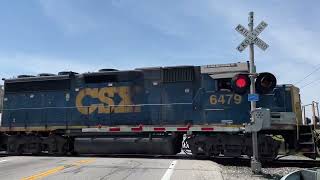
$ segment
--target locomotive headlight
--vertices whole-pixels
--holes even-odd
[[[274,75],[270,73],[266,72],[262,73],[259,73],[258,77],[256,79],[255,86],[256,84],[256,89],[257,93],[261,93],[264,94],[269,92],[273,90],[275,87],[277,83],[277,81]]]

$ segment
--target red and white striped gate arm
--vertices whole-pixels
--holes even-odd
[[[110,133],[115,132],[235,132],[244,131],[244,127],[239,125],[240,126],[234,125],[209,125],[205,126],[197,125],[190,126],[192,125],[186,126],[146,126],[141,125],[137,126],[117,126],[113,127],[105,126],[101,126],[85,128],[82,128],[82,132],[106,132]]]

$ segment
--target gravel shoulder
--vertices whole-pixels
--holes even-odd
[[[262,168],[262,175],[257,176],[253,175],[250,167],[246,166],[239,166],[229,165],[223,164],[225,165],[221,165],[222,172],[221,170],[221,172],[224,180],[248,180],[246,179],[263,180],[267,179],[278,180],[280,179],[284,176],[294,171],[303,169],[305,168],[295,167],[291,167],[271,168]],[[306,160],[309,158],[298,156],[288,156],[280,159],[287,160]]]
[[[282,178],[285,175],[291,172],[302,169],[303,168],[293,167],[273,168],[262,168],[262,175],[256,176],[252,175],[251,168],[249,167],[226,166],[222,166],[222,170],[221,172],[224,180],[245,180],[249,179],[260,180],[270,179],[274,180],[278,180]]]

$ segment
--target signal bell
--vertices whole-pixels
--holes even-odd
[[[247,92],[250,86],[250,80],[248,76],[248,74],[238,74],[234,76],[231,81],[231,86],[234,92],[238,94],[243,94]]]
[[[257,93],[264,94],[268,93],[274,89],[277,83],[277,81],[274,75],[270,73],[266,72],[262,72],[264,73],[259,73],[258,77],[256,79],[255,84]]]

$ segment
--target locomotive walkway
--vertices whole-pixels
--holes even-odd
[[[13,156],[11,157],[0,157],[0,174],[1,180],[12,179],[32,180],[39,179],[48,179],[53,180],[68,179],[74,179],[78,180],[87,179],[100,179],[98,180],[109,179],[148,180],[158,180],[180,179],[184,180],[199,179],[213,179],[218,180],[223,179],[221,172],[221,167],[213,161],[203,160],[174,159],[130,158],[98,157],[46,157],[42,156],[38,157],[30,156]]]

